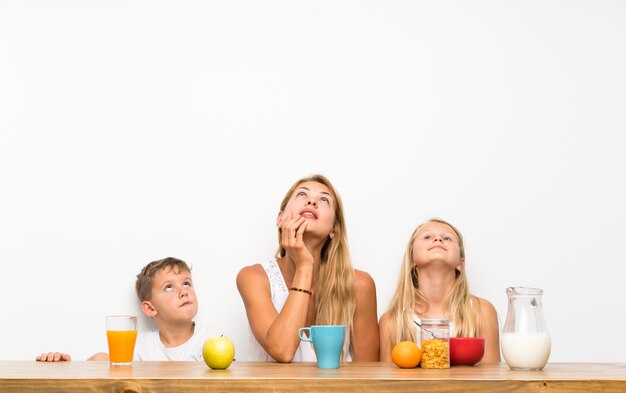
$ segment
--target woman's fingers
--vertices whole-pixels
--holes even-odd
[[[284,220],[281,226],[281,243],[283,247],[288,247],[289,245],[288,241],[290,236],[289,235],[289,228],[293,220],[292,215],[288,215],[284,217]]]
[[[282,231],[281,240],[283,247],[288,248],[293,247],[297,245],[297,232],[302,226],[305,222],[304,218],[298,215],[289,215],[286,219],[282,227]]]
[[[303,235],[305,231],[307,226],[307,222],[305,220],[298,228],[295,235],[296,245],[300,245],[304,246],[303,237]]]
[[[308,225],[308,221],[303,217],[299,215],[290,215],[284,217],[281,229],[281,244],[283,248],[289,251],[294,259],[296,266],[313,262],[313,258],[312,256],[304,244],[303,237]]]

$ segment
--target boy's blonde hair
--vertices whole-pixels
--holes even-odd
[[[425,312],[428,308],[428,302],[419,288],[419,279],[417,271],[413,266],[413,246],[420,228],[426,223],[435,222],[449,226],[455,233],[459,240],[460,258],[465,258],[463,238],[459,230],[445,220],[434,218],[417,227],[414,231],[405,250],[399,281],[389,309],[393,328],[389,339],[392,348],[396,343],[403,341],[416,341],[416,326],[412,319],[417,306]],[[456,271],[455,283],[447,297],[450,313],[450,318],[454,324],[456,337],[479,337],[481,333],[480,324],[480,306],[478,298],[471,295],[464,269]]]
[[[176,268],[177,272],[184,271],[191,272],[191,267],[185,262],[179,259],[171,257],[166,258],[150,262],[145,266],[137,276],[136,284],[135,286],[137,294],[141,302],[150,300],[153,281],[156,274],[160,271],[167,268],[173,269]]]
[[[315,325],[345,325],[350,333],[346,338],[344,349],[350,348],[354,314],[356,306],[356,288],[354,272],[349,252],[342,200],[330,181],[324,176],[317,174],[297,180],[286,194],[280,205],[280,211],[283,212],[293,193],[304,182],[317,182],[327,187],[335,202],[335,220],[333,226],[334,236],[326,239],[321,251],[321,262],[315,297],[316,320]],[[280,244],[282,229],[278,229],[279,247],[275,257],[282,257],[286,256],[286,251]]]

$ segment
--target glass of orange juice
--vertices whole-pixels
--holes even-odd
[[[133,357],[135,344],[137,335],[137,322],[138,318],[135,316],[106,316],[106,331],[109,350],[110,364],[114,366],[123,365],[131,365]]]

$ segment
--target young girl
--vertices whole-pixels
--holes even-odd
[[[433,219],[417,227],[412,235],[405,251],[399,282],[389,310],[380,318],[380,361],[391,361],[391,351],[397,342],[406,341],[419,342],[419,328],[415,322],[419,323],[421,318],[444,318],[451,320],[451,336],[462,337],[486,337],[486,350],[482,362],[500,362],[498,322],[496,312],[492,304],[485,300],[470,294],[465,272],[465,256],[462,236],[454,226],[440,219]]]
[[[237,285],[245,307],[251,331],[249,360],[288,362],[295,361],[316,361],[311,343],[300,341],[297,333],[299,328],[314,325],[346,325],[347,329],[343,360],[378,361],[379,345],[375,284],[367,273],[352,268],[349,252],[341,199],[328,179],[319,174],[296,181],[282,201],[277,219],[279,246],[276,256],[265,263],[252,265],[242,269],[237,276]]]

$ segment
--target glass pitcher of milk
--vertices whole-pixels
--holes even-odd
[[[543,289],[519,287],[510,287],[506,289],[508,297],[508,312],[502,335],[501,346],[504,358],[509,367],[514,370],[542,370],[547,363],[551,350],[551,339],[543,316],[542,305]]]

